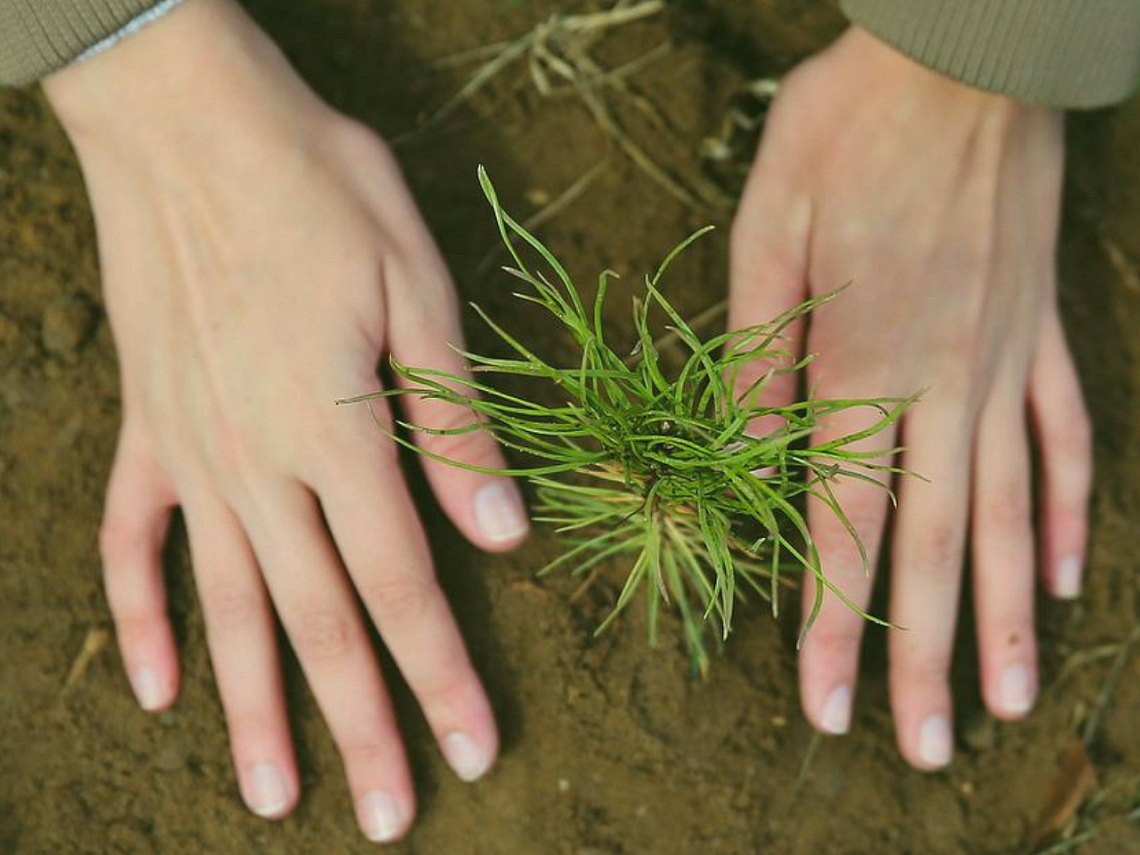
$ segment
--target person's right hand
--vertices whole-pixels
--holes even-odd
[[[451,281],[388,151],[372,133],[335,113],[314,96],[269,41],[231,0],[189,0],[160,21],[95,59],[51,75],[45,87],[80,156],[98,229],[106,306],[120,355],[124,417],[100,535],[107,592],[126,669],[139,700],[148,711],[169,708],[178,693],[178,664],[163,591],[161,555],[171,509],[182,506],[212,655],[243,799],[259,815],[279,818],[295,805],[300,787],[287,724],[274,626],[275,607],[342,754],[360,825],[371,840],[391,840],[407,831],[415,810],[414,792],[398,729],[357,596],[410,685],[452,768],[467,781],[484,774],[497,752],[493,714],[432,570],[425,538],[399,472],[393,443],[378,432],[366,407],[333,408],[336,396],[376,388],[376,362],[387,351],[410,363],[463,373],[461,359],[447,345],[461,340]],[[511,481],[426,462],[427,476],[444,509],[465,535],[486,550],[513,547],[529,527],[520,497]],[[486,468],[503,465],[493,438],[481,432],[429,441],[436,452]],[[423,424],[455,427],[467,416],[442,404],[408,399],[409,417]]]

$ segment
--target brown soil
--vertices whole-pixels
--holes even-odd
[[[1074,119],[1061,265],[1065,316],[1096,422],[1098,478],[1088,594],[1075,606],[1040,602],[1044,696],[1028,722],[1009,726],[987,720],[978,696],[969,616],[964,618],[954,678],[961,748],[949,772],[925,776],[906,767],[897,754],[887,709],[883,634],[872,631],[852,735],[820,742],[801,777],[812,736],[797,707],[793,626],[753,609],[741,613],[734,638],[705,684],[690,682],[680,645],[649,651],[636,614],[599,641],[590,636],[609,592],[569,604],[570,579],[534,580],[532,573],[557,547],[545,532],[512,557],[487,557],[469,548],[419,490],[444,581],[499,712],[506,750],[494,774],[476,786],[461,785],[447,772],[406,690],[398,696],[422,803],[420,822],[399,851],[425,853],[658,853],[1021,853],[1065,750],[1100,691],[1109,659],[1061,672],[1071,655],[1120,641],[1137,621],[1140,517],[1140,434],[1137,430],[1140,344],[1140,102]],[[38,92],[0,92],[0,758],[0,853],[272,853],[369,851],[354,824],[337,756],[294,661],[287,673],[305,794],[296,815],[277,825],[248,815],[237,796],[181,530],[168,549],[171,601],[185,669],[181,700],[172,712],[152,718],[136,708],[111,644],[65,692],[64,680],[90,633],[109,628],[94,540],[119,416],[115,358],[100,304],[95,246],[81,179],[67,143]],[[559,4],[481,0],[302,0],[287,4],[258,0],[250,5],[321,93],[391,138],[416,127],[417,112],[444,101],[461,82],[461,70],[433,71],[426,60],[517,34]],[[524,214],[542,192],[554,196],[604,156],[605,142],[578,103],[538,99],[520,68],[430,134],[397,149],[411,182],[465,294],[500,314],[519,312],[499,275],[474,273],[495,237],[474,179],[476,163],[486,164],[513,209]],[[741,80],[781,70],[826,42],[842,23],[827,4],[687,0],[660,18],[619,32],[603,48],[619,62],[672,37],[673,54],[637,77],[637,86],[669,119],[667,134],[630,113],[630,130],[677,174],[695,176],[700,139],[718,130]],[[605,264],[633,274],[649,269],[661,251],[698,225],[727,217],[684,208],[617,154],[599,181],[542,233],[586,282]],[[1081,853],[1140,852],[1140,825],[1118,819],[1140,801],[1140,660],[1127,661],[1092,750],[1100,789],[1083,827],[1102,829]],[[724,295],[725,229],[686,259],[670,287],[682,309],[693,314]],[[614,301],[613,324],[625,329],[626,307]],[[471,328],[475,345],[493,346],[483,331]]]

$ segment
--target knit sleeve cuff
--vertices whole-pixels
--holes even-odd
[[[69,63],[89,48],[112,36],[131,21],[156,4],[156,0],[0,0],[0,85],[11,86],[28,84]]]
[[[1127,98],[1140,82],[1140,2],[1133,0],[892,0],[839,0],[849,19],[920,63],[967,84],[1027,102],[1069,108],[1092,108],[1114,103]]]

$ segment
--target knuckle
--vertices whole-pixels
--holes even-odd
[[[1054,439],[1056,446],[1051,453],[1062,453],[1067,459],[1087,465],[1091,457],[1092,439],[1092,427],[1091,420],[1083,404],[1080,404],[1058,428]]]
[[[338,747],[346,766],[351,767],[388,766],[392,763],[393,753],[391,745],[384,739],[374,736],[343,739],[338,742]]]
[[[383,620],[397,623],[415,621],[424,615],[435,595],[435,581],[425,574],[409,573],[383,574],[368,584],[364,593],[368,602],[372,604]]]
[[[365,123],[347,116],[338,116],[330,127],[336,144],[341,146],[348,152],[358,157],[366,157],[382,163],[386,167],[391,168],[394,158],[387,144]]]
[[[141,535],[136,525],[128,518],[115,514],[108,514],[103,520],[98,533],[98,540],[100,553],[105,563],[111,566],[130,558],[146,545],[146,540]]]
[[[434,453],[451,460],[466,461],[478,460],[486,456],[488,437],[482,429],[471,429],[461,433],[441,435],[435,434],[425,435],[422,443]],[[469,420],[468,425],[474,423]]]
[[[214,629],[225,630],[245,625],[255,619],[261,609],[262,601],[258,593],[247,586],[227,580],[202,583],[200,594],[206,619]]]
[[[335,611],[322,610],[303,613],[297,621],[294,641],[299,658],[317,661],[327,661],[344,657],[351,648],[353,641],[353,634],[348,617]]]
[[[911,651],[901,657],[897,667],[897,677],[903,690],[923,689],[941,686],[947,681],[950,665],[950,656],[948,651],[932,650]]]
[[[116,635],[122,647],[129,649],[141,649],[148,645],[154,634],[160,620],[160,616],[137,608],[119,609],[112,608]]]
[[[373,398],[352,407],[352,419],[341,429],[332,430],[327,427],[309,434],[309,447],[325,465],[328,477],[335,479],[351,478],[358,475],[362,465],[373,470],[388,471],[385,467],[398,468],[400,447],[392,437],[395,430],[392,414],[384,399]],[[375,381],[362,378],[357,385],[364,388],[375,385]],[[318,421],[323,424],[328,421],[322,417]],[[367,456],[362,460],[362,448]]]
[[[486,423],[474,412],[465,406],[439,401],[422,401],[416,413],[419,424],[426,430],[417,436],[418,443],[424,448],[449,459],[466,461],[486,459],[488,448],[493,448],[491,435],[488,431]],[[443,431],[450,433],[437,433]]]
[[[820,662],[829,663],[832,667],[853,660],[858,654],[861,637],[861,623],[850,626],[817,626],[812,628],[805,641],[805,650],[809,645]]]
[[[989,528],[1004,535],[1013,535],[1022,531],[1030,522],[1032,511],[1032,504],[1028,484],[1021,480],[1016,479],[998,484],[989,491],[982,506],[983,515]]]
[[[823,522],[817,525],[813,535],[818,550],[825,561],[830,557],[833,563],[838,561],[843,564],[854,565],[861,576],[863,572],[858,545],[851,532],[838,518],[825,517]],[[842,509],[851,526],[857,534],[869,556],[874,552],[877,546],[884,517],[873,508],[856,504]]]
[[[265,450],[265,446],[240,427],[227,422],[222,424],[216,434],[214,449],[214,471],[223,475],[233,484],[240,484],[248,474],[259,469]]]
[[[979,324],[971,318],[962,324],[951,324],[945,332],[948,353],[953,355],[953,360],[943,366],[944,373],[959,386],[966,387],[973,376],[971,356],[983,351],[985,343]]]
[[[433,430],[455,430],[466,429],[477,423],[478,419],[474,413],[465,407],[441,401],[425,403],[424,412],[426,426]]]
[[[232,741],[238,743],[246,739],[252,740],[264,738],[264,735],[281,733],[282,728],[282,719],[280,714],[275,712],[273,708],[259,702],[255,705],[239,705],[234,698],[228,697],[223,691],[221,698],[226,717],[227,726],[230,732]]]
[[[469,429],[479,422],[478,416],[468,407],[463,405],[440,400],[424,400],[420,405],[419,415],[422,423],[427,429],[447,431]],[[460,393],[469,393],[470,389],[456,383],[448,383],[449,388]]]
[[[477,685],[472,671],[465,656],[455,656],[442,660],[432,672],[422,680],[421,684],[415,687],[418,696],[426,713],[436,710],[454,710],[463,707],[463,700],[471,695],[471,689]]]
[[[934,522],[926,527],[916,538],[913,548],[913,557],[916,568],[922,572],[938,575],[957,571],[961,558],[961,535],[958,527],[946,522]]]

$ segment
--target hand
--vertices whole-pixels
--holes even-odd
[[[275,607],[343,757],[361,828],[374,841],[403,835],[415,812],[413,787],[393,711],[356,597],[360,599],[412,690],[453,768],[473,781],[493,763],[498,742],[492,712],[432,570],[425,538],[400,475],[393,444],[378,431],[365,406],[335,408],[335,398],[375,388],[377,360],[387,350],[409,363],[462,372],[462,362],[447,344],[462,341],[452,283],[389,153],[376,137],[320,103],[233,0],[189,0],[163,20],[92,61],[54,74],[46,90],[77,147],[97,223],[107,308],[121,360],[124,417],[100,535],[107,591],[126,668],[143,708],[160,711],[175,701],[180,676],[165,606],[160,557],[171,508],[180,504],[188,529],[195,575],[242,794],[252,811],[272,818],[294,807],[300,787],[286,719],[273,615]],[[521,499],[510,481],[425,462],[428,479],[445,510],[467,537],[485,549],[512,548],[528,530]],[[431,442],[433,451],[486,467],[503,466],[493,438],[478,432]],[[466,416],[439,403],[407,399],[412,421],[455,427]]]
[[[904,396],[928,390],[905,416],[898,432],[877,436],[863,447],[886,451],[897,443],[906,447],[901,464],[927,478],[900,477],[893,531],[889,619],[901,628],[889,631],[890,692],[899,745],[908,762],[922,769],[940,768],[952,759],[951,700],[948,681],[967,529],[970,537],[983,697],[992,714],[1007,720],[1023,717],[1038,692],[1033,607],[1035,562],[1050,593],[1066,599],[1079,593],[1091,475],[1090,426],[1055,304],[1055,250],[1063,161],[1062,115],[975,90],[927,70],[855,27],[830,47],[794,70],[780,87],[732,234],[731,324],[736,328],[770,318],[809,296],[854,283],[792,335],[818,356],[809,373],[820,397]],[[823,732],[847,731],[864,621],[830,595],[801,652],[801,696],[806,715]],[[808,508],[825,573],[859,605],[868,605],[872,583],[847,532],[818,502]],[[888,507],[887,495],[875,486],[848,479],[835,484],[836,494],[876,562]],[[1031,480],[1030,423],[1041,460],[1040,534],[1035,548]],[[824,426],[822,440],[866,426],[857,416],[844,416]],[[776,400],[790,398],[795,390],[786,383],[769,391]],[[815,589],[808,577],[804,600],[809,606]]]

